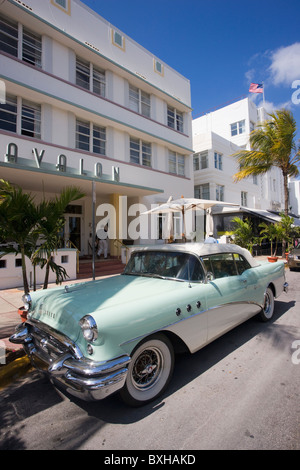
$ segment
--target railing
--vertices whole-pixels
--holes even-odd
[[[78,248],[76,246],[71,240],[67,240],[65,244],[67,248],[72,248],[76,249],[76,268],[78,274],[79,272],[79,256],[80,252]]]
[[[121,248],[125,248],[126,252],[126,263],[127,265],[128,257],[129,249],[127,245],[125,245],[122,241],[118,239],[114,239],[113,242],[114,247],[119,249]],[[121,253],[119,257],[121,258]]]

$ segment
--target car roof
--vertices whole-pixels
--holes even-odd
[[[246,258],[250,265],[254,267],[260,265],[251,255],[249,251],[237,245],[232,244],[210,243],[183,243],[181,244],[173,243],[171,244],[152,245],[142,246],[138,246],[134,248],[134,252],[141,251],[153,251],[176,252],[182,252],[191,253],[196,255],[200,257],[221,253],[236,253],[240,254]]]

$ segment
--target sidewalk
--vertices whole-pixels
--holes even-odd
[[[17,325],[21,322],[20,317],[18,313],[18,308],[22,306],[22,302],[23,288],[14,288],[0,291],[0,341],[4,344],[7,349],[19,349],[19,346],[22,347],[21,345],[14,345],[9,342],[9,338],[14,332]]]

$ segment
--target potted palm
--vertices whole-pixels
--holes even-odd
[[[294,218],[293,218],[289,216],[284,213],[281,213],[280,216],[281,216],[281,220],[279,223],[282,229],[282,236],[286,243],[287,244],[285,252],[286,260],[288,259],[289,249],[290,251],[290,246],[292,243],[292,234],[293,230]]]
[[[282,240],[283,235],[283,231],[281,225],[276,223],[272,224],[272,223],[268,224],[264,222],[259,225],[261,228],[260,234],[261,236],[261,241],[266,238],[270,241],[271,247],[271,253],[269,257],[268,255],[268,261],[271,262],[276,262],[278,259],[277,255],[277,251],[278,241]],[[274,249],[273,251],[273,247],[274,245]]]
[[[54,200],[41,202],[37,209],[37,213],[39,214],[39,226],[41,239],[42,243],[36,250],[34,257],[40,260],[41,267],[45,267],[45,276],[43,289],[47,289],[50,269],[56,274],[56,284],[61,283],[67,276],[67,274],[63,267],[60,266],[55,263],[52,258],[52,253],[56,251],[59,245],[59,233],[63,228],[65,222],[64,215],[67,206],[76,200],[81,199],[84,195],[79,188],[73,187],[72,186],[63,189],[59,197],[57,196]]]
[[[236,225],[230,236],[234,241],[238,245],[249,250],[252,255],[253,247],[254,243],[256,243],[256,239],[253,233],[253,227],[249,219],[243,220],[239,217],[234,217],[231,221]]]

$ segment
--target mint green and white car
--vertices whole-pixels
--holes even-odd
[[[132,254],[123,274],[108,278],[35,292],[26,297],[28,312],[27,321],[19,326],[10,340],[14,343],[22,343],[34,366],[48,373],[53,383],[61,384],[70,393],[84,399],[102,399],[117,391],[128,404],[135,406],[143,405],[159,396],[166,388],[172,376],[175,352],[183,347],[193,353],[257,313],[264,322],[272,318],[274,310],[274,299],[287,289],[283,262],[271,263],[258,263],[245,248],[228,244],[189,244],[166,245],[138,248]]]

